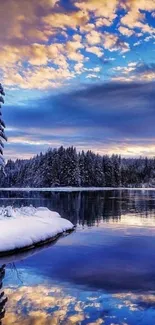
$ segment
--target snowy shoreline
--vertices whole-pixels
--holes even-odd
[[[131,191],[134,190],[145,191],[143,190],[151,191],[155,191],[155,187],[134,187],[133,188],[127,187],[56,187],[38,188],[31,188],[27,187],[29,188],[0,188],[0,191],[24,191],[28,192],[35,191],[55,192],[78,192],[95,191],[99,191],[118,190],[127,190]]]
[[[64,233],[72,231],[74,228],[73,224],[69,221],[60,217],[60,215],[56,212],[50,211],[49,209],[40,207],[41,208],[28,207],[16,208],[9,207],[4,208],[0,208],[0,230],[1,228],[0,237],[0,257],[8,255],[35,248],[54,241]]]

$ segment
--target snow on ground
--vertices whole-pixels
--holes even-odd
[[[56,192],[74,192],[91,191],[100,191],[117,190],[138,190],[142,191],[144,190],[155,191],[155,187],[151,188],[152,187],[140,187],[136,188],[124,187],[57,187],[37,188],[33,188],[27,187],[29,188],[0,188],[0,191],[25,191],[29,192],[34,191],[39,191]]]
[[[69,221],[60,217],[60,216],[57,212],[53,212],[46,208],[41,207],[37,208],[31,207],[23,207],[19,208],[5,207],[7,208],[1,207],[0,210],[0,253],[24,248],[52,238],[59,234],[69,230],[73,229],[73,224]]]

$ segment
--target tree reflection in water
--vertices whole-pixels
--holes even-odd
[[[2,291],[1,296],[1,317],[3,325],[13,324],[18,325],[68,325],[77,324],[86,325],[90,324],[105,325],[113,324],[154,325],[155,313],[155,261],[154,257],[155,247],[155,191],[126,191],[114,191],[71,193],[33,192],[12,192],[0,193],[1,205],[13,205],[18,207],[22,205],[45,206],[60,213],[62,217],[69,219],[77,226],[76,231],[67,238],[62,238],[55,247],[36,251],[26,252],[22,255],[11,256],[6,259],[0,260],[0,264],[7,264],[7,276],[12,262],[16,264],[15,280],[13,274],[5,280],[5,293],[8,298],[6,313],[5,308],[6,299]],[[4,265],[1,269],[1,284],[5,273]],[[22,282],[18,275],[22,276]]]

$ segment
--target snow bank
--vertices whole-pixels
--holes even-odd
[[[66,231],[73,229],[73,224],[69,221],[60,217],[58,213],[50,211],[49,209],[40,207],[41,208],[35,208],[31,206],[29,207],[25,207],[14,209],[11,207],[4,208],[0,208],[0,254],[9,251],[14,251],[18,249],[22,249],[27,247],[32,247],[41,242],[54,239],[58,235]]]

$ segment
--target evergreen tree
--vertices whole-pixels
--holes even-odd
[[[25,160],[21,160],[17,159],[16,161],[8,160],[5,169],[7,176],[4,175],[2,169],[0,171],[0,187],[43,187],[64,186],[105,187],[117,187],[121,186],[128,187],[135,187],[150,186],[155,187],[155,158],[139,158],[135,159],[131,158],[124,159],[117,155],[112,155],[110,158],[108,155],[104,156],[97,155],[90,151],[77,153],[75,148],[71,147],[67,148],[60,147],[59,149],[50,149],[44,154],[41,153],[35,157]]]
[[[80,173],[78,159],[77,153],[75,148],[71,147],[66,149],[66,155],[67,169],[66,178],[67,186],[79,186],[80,184]]]
[[[7,138],[4,131],[5,127],[5,123],[4,122],[1,118],[2,113],[1,110],[1,103],[4,104],[4,100],[3,96],[5,96],[4,90],[1,84],[0,85],[0,166],[4,172],[5,161],[3,157],[3,149],[4,147],[3,140],[7,141]]]
[[[104,172],[102,166],[102,157],[98,156],[100,155],[95,155],[94,160],[94,177],[93,186],[102,187],[106,186],[105,185],[105,177]]]
[[[79,164],[80,176],[80,180],[81,186],[85,186],[85,154],[83,150],[79,155],[78,160],[79,158]]]
[[[104,156],[103,159],[103,170],[105,177],[105,186],[108,187],[114,186],[113,173],[113,169],[112,162],[109,156]]]
[[[117,155],[112,155],[111,159],[112,163],[112,186],[117,187],[119,187],[121,184],[121,157]]]

